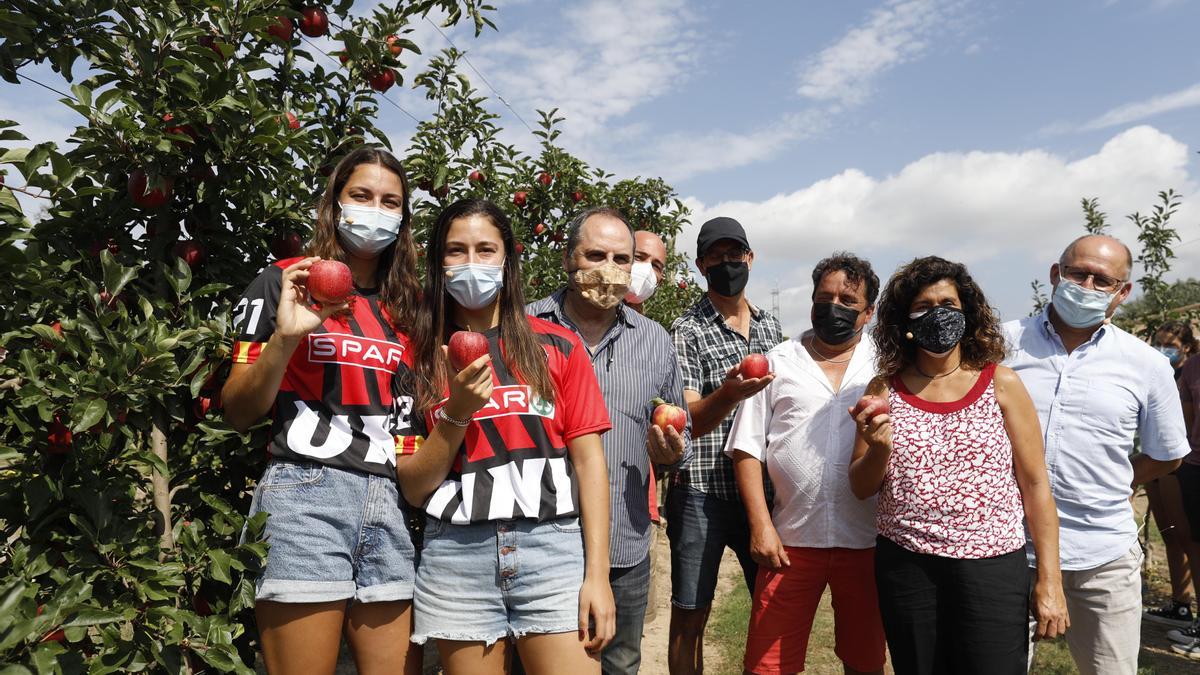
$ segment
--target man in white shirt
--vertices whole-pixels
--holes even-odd
[[[758,567],[744,667],[750,673],[786,673],[802,671],[813,618],[826,586],[831,588],[835,613],[836,652],[847,673],[881,673],[885,659],[885,639],[879,612],[874,573],[875,497],[861,501],[852,494],[846,474],[856,434],[855,421],[846,412],[862,397],[875,372],[873,343],[861,335],[873,314],[880,283],[868,262],[842,252],[820,261],[813,271],[812,330],[770,349],[767,355],[775,377],[768,387],[741,403],[725,451],[733,459],[737,482],[751,528],[750,551]],[[768,510],[762,480],[763,462],[775,487],[774,510]]]

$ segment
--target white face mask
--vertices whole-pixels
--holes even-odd
[[[642,304],[653,295],[657,286],[657,277],[651,262],[636,262],[632,264],[630,286],[624,298],[627,303],[634,304]]]
[[[349,253],[358,257],[372,257],[376,256],[395,241],[402,225],[402,213],[371,207],[342,203],[338,231],[342,243]]]
[[[465,309],[476,310],[491,304],[503,286],[503,267],[497,265],[475,264],[463,264],[443,268],[446,279],[446,289],[458,304]]]

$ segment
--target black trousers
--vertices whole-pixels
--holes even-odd
[[[875,570],[881,614],[894,670],[898,675],[947,673],[981,675],[989,674],[1022,675],[1026,672],[1028,648],[1029,572],[1024,549],[993,558],[964,560],[911,552],[880,535],[877,539]]]

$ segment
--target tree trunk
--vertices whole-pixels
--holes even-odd
[[[161,473],[156,469],[152,469],[151,479],[152,489],[152,496],[155,513],[154,520],[156,533],[159,537],[160,547],[160,560],[165,557],[165,551],[174,549],[174,545],[169,484],[169,476]],[[162,422],[163,415],[160,413],[155,416],[151,432],[151,450],[166,466],[168,459],[167,439]]]

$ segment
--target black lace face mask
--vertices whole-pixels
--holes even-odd
[[[961,340],[965,334],[966,322],[965,316],[960,309],[944,306],[939,306],[910,318],[908,334],[918,347],[934,355],[942,355],[952,350]]]

